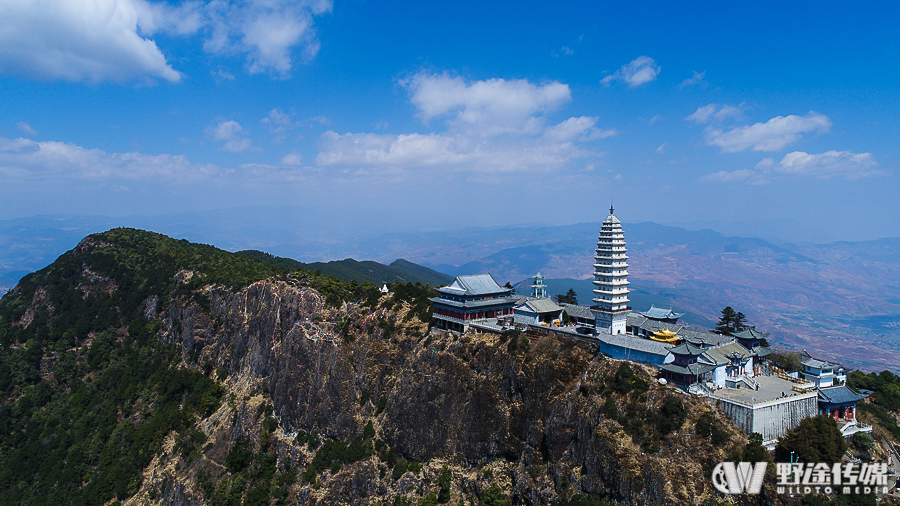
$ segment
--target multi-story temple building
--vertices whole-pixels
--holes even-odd
[[[512,295],[513,289],[500,286],[490,274],[460,275],[448,286],[437,288],[440,296],[429,299],[435,304],[432,315],[434,324],[437,328],[462,332],[467,331],[471,322],[491,318],[496,318],[513,314],[513,306],[519,300]]]
[[[609,215],[602,223],[595,254],[594,273],[594,305],[591,310],[595,317],[595,329],[600,332],[616,335],[626,333],[626,317],[630,310],[628,297],[627,264],[626,246],[620,220],[614,216],[614,209],[611,205]]]

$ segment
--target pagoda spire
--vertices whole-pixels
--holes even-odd
[[[626,315],[630,311],[628,293],[627,250],[621,222],[614,214],[614,209],[611,204],[610,214],[602,223],[594,258],[594,305],[591,309],[595,317],[596,330],[613,334],[624,334],[626,330]]]

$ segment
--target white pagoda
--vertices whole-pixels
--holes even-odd
[[[591,310],[595,317],[596,331],[615,335],[626,333],[626,315],[630,311],[628,293],[626,245],[620,220],[614,215],[614,209],[611,205],[609,216],[603,221],[595,254],[593,290],[595,296]]]

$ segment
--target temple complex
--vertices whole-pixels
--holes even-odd
[[[628,305],[628,293],[626,245],[620,220],[614,215],[614,209],[611,205],[609,215],[602,223],[594,258],[594,293],[596,297],[592,299],[595,304],[591,309],[595,316],[596,321],[595,330],[615,335],[626,333],[626,317],[631,308]]]
[[[801,355],[802,371],[795,376],[768,365],[768,334],[749,327],[731,334],[693,328],[678,321],[685,315],[670,308],[652,306],[646,311],[633,311],[629,306],[627,250],[622,225],[611,206],[609,215],[602,223],[594,256],[593,306],[558,303],[550,298],[542,273],[534,274],[529,295],[515,295],[513,289],[501,287],[490,274],[458,276],[449,286],[438,288],[439,297],[432,298],[434,327],[465,333],[471,326],[479,331],[498,333],[525,330],[557,334],[594,343],[598,352],[615,359],[624,359],[651,365],[658,369],[659,381],[712,401],[745,432],[762,434],[764,442],[769,447],[804,418],[820,412],[836,418],[845,437],[859,431],[871,431],[871,427],[855,422],[856,403],[865,396],[846,387],[847,370],[839,364],[813,357],[804,351]]]
[[[432,315],[436,328],[466,332],[473,321],[500,317],[513,314],[513,305],[520,300],[512,295],[513,289],[500,286],[490,274],[460,275],[450,285],[438,288],[439,296],[429,299],[435,304]]]

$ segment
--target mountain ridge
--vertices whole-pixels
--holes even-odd
[[[208,246],[130,228],[90,235],[49,265],[25,277],[0,302],[0,503],[146,504],[352,504],[433,504],[442,496],[453,504],[484,502],[488,497],[541,504],[601,504],[601,500],[627,504],[686,504],[716,495],[710,481],[695,479],[705,462],[718,462],[747,445],[745,437],[706,401],[673,394],[642,366],[602,359],[589,345],[548,335],[428,334],[426,303],[434,288],[400,283],[394,296],[382,296],[375,287],[306,271],[286,271],[271,263]],[[697,427],[714,430],[711,442]]]

